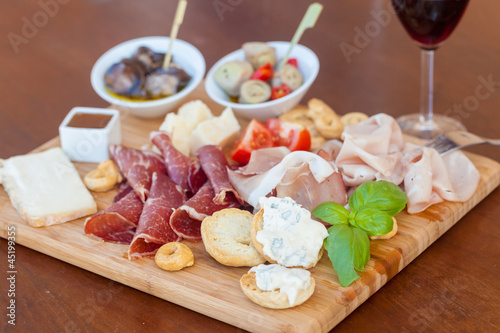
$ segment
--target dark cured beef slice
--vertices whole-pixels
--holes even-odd
[[[135,233],[135,229],[138,223],[143,207],[143,203],[137,196],[135,192],[129,191],[129,193],[120,200],[115,203],[102,212],[87,219],[84,227],[84,231],[90,238],[123,244],[130,244]]]
[[[184,192],[171,178],[164,174],[154,172],[150,194],[144,206],[143,211],[140,217],[136,232],[128,251],[129,259],[134,259],[146,256],[150,256],[154,255],[160,246],[166,243],[180,240],[180,237],[174,232],[170,226],[169,221],[173,211],[184,203],[186,199]]]
[[[186,156],[177,150],[173,145],[170,138],[167,133],[159,131],[155,131],[150,133],[150,139],[161,152],[163,156],[167,169],[167,173],[175,183],[181,186],[188,194],[190,196],[194,195],[203,185],[207,179],[205,174],[197,161]]]
[[[166,169],[161,156],[149,151],[144,151],[117,145],[111,145],[110,150],[111,155],[130,185],[143,202],[146,202],[151,185],[152,175],[154,172],[166,174]]]
[[[170,220],[171,226],[175,233],[181,237],[191,241],[201,241],[201,221],[191,218],[185,210],[181,209],[177,209],[172,215]]]
[[[240,206],[239,202],[233,198],[227,204],[221,205],[214,203],[213,198],[215,197],[215,193],[209,181],[207,181],[199,191],[183,205],[177,209],[172,215],[170,219],[170,224],[173,230],[180,236],[192,241],[201,241],[201,231],[200,233],[201,222],[205,217],[209,216],[218,211],[227,208],[234,208]]]
[[[235,199],[241,203],[245,202],[244,201],[233,187],[229,181],[227,169],[229,166],[225,155],[219,147],[212,145],[207,145],[200,148],[197,153],[202,168],[210,181],[215,193],[214,202],[218,204],[224,204],[232,202]]]
[[[127,181],[123,181],[118,187],[119,193],[115,196],[113,200],[113,204],[119,201],[127,195],[132,191],[133,191],[132,187],[130,185],[129,186]]]

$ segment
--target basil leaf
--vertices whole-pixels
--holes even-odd
[[[349,212],[346,208],[341,205],[337,203],[331,202],[324,202],[316,207],[312,212],[313,216],[333,225],[344,225],[348,223]]]
[[[350,219],[351,224],[363,230],[370,236],[374,236],[387,234],[392,230],[393,226],[393,220],[391,216],[385,212],[373,209],[366,208],[356,213],[354,220]]]
[[[354,192],[349,199],[349,205],[352,210],[359,211],[363,209],[371,209],[386,212],[388,215],[393,216],[397,215],[406,205],[407,201],[407,196],[398,186],[391,182],[387,181],[374,181],[361,184]]]
[[[337,272],[341,286],[345,287],[349,285],[359,277],[355,269],[359,271],[363,270],[370,257],[370,253],[369,248],[370,244],[367,234],[362,230],[358,228],[354,228],[347,225],[334,225],[328,229],[329,235],[325,241],[325,248],[336,272]]]

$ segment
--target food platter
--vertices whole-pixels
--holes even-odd
[[[469,211],[500,184],[500,165],[492,160],[469,153],[469,157],[481,174],[479,186],[472,198],[464,203],[446,202],[432,206],[422,213],[410,215],[403,211],[398,216],[399,232],[391,240],[371,241],[371,258],[360,278],[348,287],[340,287],[337,277],[326,254],[311,272],[317,283],[315,293],[307,302],[295,308],[283,310],[272,310],[263,308],[251,302],[240,289],[239,280],[249,269],[222,266],[209,256],[202,243],[185,242],[192,248],[195,258],[195,265],[178,272],[166,272],[159,269],[151,258],[129,261],[126,256],[127,246],[99,242],[86,237],[83,231],[84,219],[44,228],[33,228],[24,223],[12,206],[6,193],[0,189],[0,215],[1,237],[7,238],[7,226],[16,225],[17,243],[95,273],[182,306],[249,331],[325,332],[331,329],[379,289],[457,222]],[[139,148],[148,143],[148,133],[159,128],[161,120],[142,120],[122,113],[122,136],[124,145]],[[116,191],[105,193],[93,194],[100,211],[111,203]],[[191,95],[192,99],[201,99],[217,113],[223,110],[209,100],[201,86]],[[81,176],[95,168],[95,164],[74,163]],[[40,151],[60,145],[59,138],[54,138],[34,151]]]

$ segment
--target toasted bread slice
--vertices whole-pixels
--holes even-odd
[[[250,229],[253,215],[247,211],[234,208],[229,208],[217,212],[203,220],[201,227],[201,233],[204,244],[207,251],[212,257],[220,263],[227,266],[236,266],[234,267],[247,266],[252,267],[264,263],[266,261],[257,251],[252,243],[250,235]]]

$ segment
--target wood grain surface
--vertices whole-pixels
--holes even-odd
[[[24,154],[56,136],[58,125],[73,106],[107,106],[91,89],[89,77],[92,66],[99,56],[114,45],[136,37],[168,34],[177,3],[173,0],[92,0],[76,1],[58,0],[47,20],[43,22],[42,3],[54,3],[50,0],[33,1],[18,0],[0,2],[0,158]],[[500,282],[498,278],[500,249],[500,192],[497,188],[381,289],[334,328],[335,332],[491,332],[500,330]],[[382,111],[395,116],[417,111],[419,103],[419,51],[394,15],[380,22],[381,15],[390,9],[390,0],[322,1],[324,9],[314,29],[305,32],[300,42],[315,51],[321,62],[320,74],[304,99],[315,97],[323,99],[339,112],[362,111],[371,115]],[[237,332],[241,329],[139,291],[25,247],[16,246],[16,327],[8,326],[2,310],[2,331],[49,332],[127,332],[132,331]],[[471,1],[457,29],[435,56],[435,112],[448,113],[464,121],[469,131],[498,138],[500,97],[500,89],[484,85],[485,81],[500,81],[500,68],[498,64],[500,25],[500,2],[496,0]],[[243,42],[251,40],[289,40],[310,1],[190,0],[179,37],[193,44],[202,51],[209,69],[221,56],[240,47]],[[471,150],[500,162],[500,149],[483,145]],[[7,280],[3,277],[0,281],[0,304],[3,308],[9,301]],[[0,267],[7,272],[7,241],[0,239]],[[34,18],[41,19],[36,30],[23,35],[23,26]],[[341,50],[342,43],[359,46],[349,60]],[[10,33],[26,38],[16,49],[8,38]],[[363,44],[357,35],[368,28],[374,29]]]
[[[59,225],[42,228],[33,228],[23,222],[13,207],[8,204],[8,197],[5,191],[0,191],[0,236],[7,239],[9,227],[16,226],[17,243],[126,285],[249,331],[260,332],[327,332],[340,322],[427,248],[500,184],[500,164],[487,158],[470,154],[471,159],[482,175],[478,187],[472,198],[464,203],[446,202],[432,206],[422,213],[411,215],[404,211],[398,214],[398,234],[389,240],[381,241],[371,241],[371,257],[359,279],[348,287],[342,288],[328,258],[325,254],[316,267],[310,270],[316,281],[315,293],[306,303],[293,309],[281,310],[265,309],[249,301],[240,289],[239,280],[249,269],[228,267],[218,263],[206,252],[202,242],[185,242],[193,251],[195,258],[194,266],[175,272],[165,272],[158,268],[151,257],[131,261],[126,258],[128,246],[96,241],[87,237],[83,232],[84,218]],[[161,120],[139,120],[122,111],[122,145],[139,148],[149,144],[149,133],[159,127]],[[99,212],[111,205],[116,191],[93,193]],[[207,97],[202,83],[191,95],[191,99],[201,99],[218,115],[222,109]],[[82,177],[97,165],[90,163],[74,163]],[[60,145],[60,141],[56,137],[34,151],[41,151]]]

